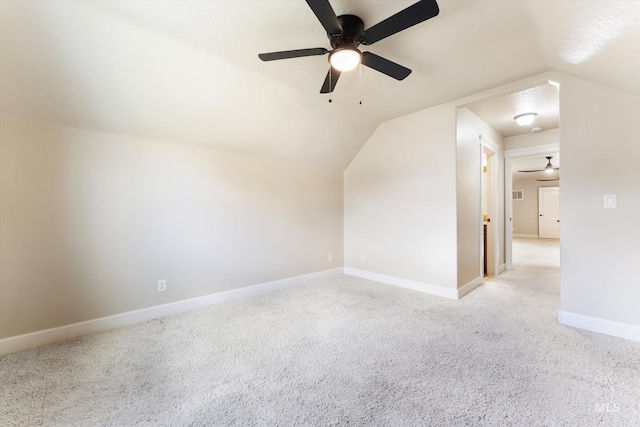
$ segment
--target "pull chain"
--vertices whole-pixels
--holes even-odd
[[[362,105],[362,63],[360,63],[359,66],[359,99],[360,97],[359,105]],[[330,97],[328,101],[330,103],[332,103],[332,71],[333,67],[331,66],[330,65],[329,74],[329,89],[328,87]]]
[[[362,64],[360,61],[359,66],[359,99],[360,97],[359,105],[362,105]]]
[[[329,103],[332,103],[332,97],[331,99],[332,93],[331,87],[332,77],[332,68],[333,68],[330,64],[329,77],[329,94],[330,98],[329,99]]]

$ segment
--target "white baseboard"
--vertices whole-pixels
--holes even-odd
[[[470,292],[482,284],[482,277],[478,277],[476,278],[457,289],[457,294],[458,298],[456,299],[459,299],[463,297]]]
[[[533,238],[537,239],[539,236],[536,234],[513,234],[513,237],[516,238]]]
[[[106,330],[150,320],[160,317],[182,313],[216,304],[263,294],[286,288],[305,284],[311,281],[344,273],[343,267],[274,281],[207,295],[199,297],[156,306],[58,327],[12,337],[0,339],[0,355],[17,352],[68,339]]]
[[[558,319],[559,323],[565,325],[600,333],[626,339],[633,341],[640,342],[640,326],[632,325],[604,319],[592,317],[570,312],[560,310],[558,314]]]
[[[499,264],[498,271],[498,275],[501,274],[506,271],[506,264],[501,264],[500,266]]]
[[[365,279],[400,287],[451,299],[458,299],[458,290],[446,288],[437,285],[395,277],[367,271],[353,268],[345,267],[344,270],[344,274]]]

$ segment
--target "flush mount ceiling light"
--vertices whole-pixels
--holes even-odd
[[[357,49],[353,48],[340,48],[342,49],[337,49],[332,52],[329,57],[329,61],[332,67],[340,71],[344,72],[352,70],[360,64],[362,57],[361,53]]]
[[[515,121],[521,126],[527,126],[533,123],[534,120],[537,115],[537,113],[523,113],[525,114],[521,114],[514,117]]]

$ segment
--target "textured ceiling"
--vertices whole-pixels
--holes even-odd
[[[1,0],[0,5],[0,114],[93,128],[137,136],[213,146],[339,169],[344,168],[382,121],[553,69],[640,96],[640,1],[503,1],[439,1],[441,15],[363,49],[371,51],[412,69],[413,73],[401,83],[363,66],[361,83],[357,73],[343,74],[329,104],[327,96],[318,93],[328,67],[326,55],[262,63],[257,53],[291,49],[329,46],[325,33],[304,0],[273,1],[97,1],[93,2],[61,1],[32,2]],[[412,4],[413,0],[382,1],[331,0],[336,14],[353,13],[363,18],[366,28]]]
[[[503,136],[508,137],[529,133],[533,129],[537,127],[542,128],[537,131],[559,128],[559,87],[551,84],[545,84],[521,91],[485,100],[475,102],[466,106],[470,110]],[[532,124],[527,126],[521,126],[516,123],[514,116],[531,112],[537,114]]]

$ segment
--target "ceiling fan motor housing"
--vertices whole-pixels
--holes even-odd
[[[324,55],[328,53],[330,66],[321,89],[319,93],[332,93],[341,72],[351,71],[359,65],[363,65],[398,80],[402,80],[412,73],[410,69],[370,52],[361,52],[357,47],[362,44],[368,46],[440,14],[436,0],[421,0],[365,30],[363,21],[360,17],[348,14],[337,16],[328,0],[305,0],[309,7],[325,30],[333,51],[321,47],[264,53],[258,55],[262,61],[269,61],[293,58]]]
[[[327,33],[332,48],[337,49],[345,47],[351,47],[356,48],[360,43],[362,34],[364,31],[364,23],[358,16],[352,15],[339,15],[337,18],[343,30],[341,34],[331,34]]]

